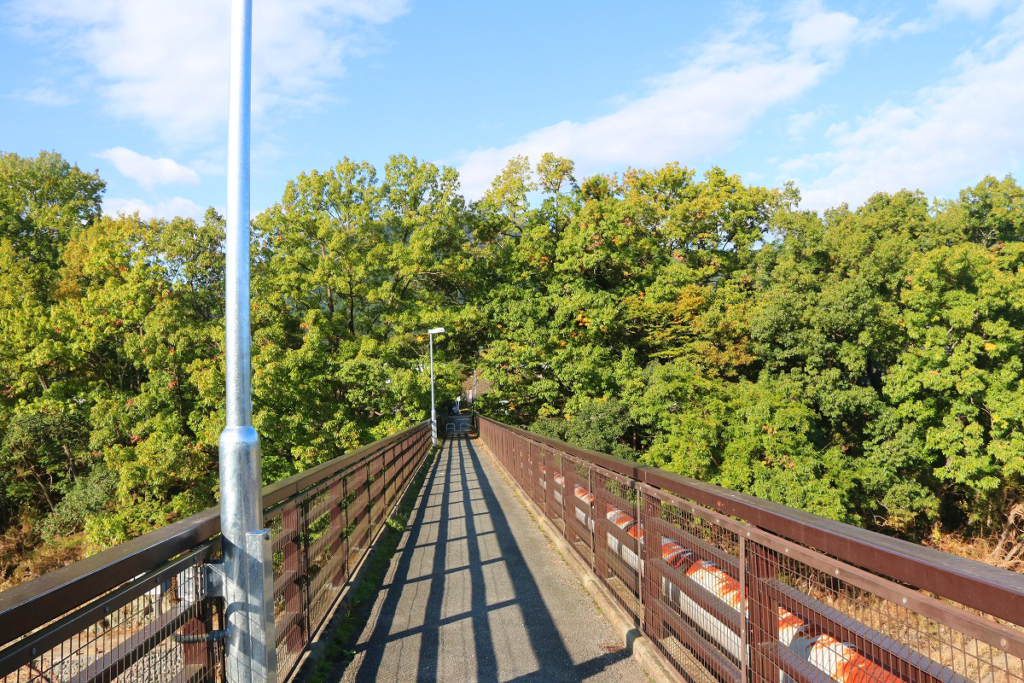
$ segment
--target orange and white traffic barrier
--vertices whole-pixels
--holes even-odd
[[[827,634],[811,635],[808,623],[802,617],[778,606],[778,640],[838,683],[905,683],[902,679],[866,657],[850,644],[841,642]],[[710,561],[694,558],[693,552],[674,540],[662,535],[662,559],[672,567],[683,570],[689,578],[734,610],[747,612],[747,605],[742,604],[741,586],[737,580]],[[742,656],[741,636],[664,576],[662,582],[663,591],[700,630],[736,659]],[[644,539],[643,529],[632,516],[612,505],[607,505],[606,518],[642,544]],[[612,552],[616,552],[635,570],[640,563],[637,554],[609,532],[607,545]],[[788,681],[789,677],[780,672],[780,681]]]
[[[857,651],[854,646],[840,641],[827,634],[821,634],[815,638],[810,648],[808,661],[831,678],[842,683],[904,683],[902,679]]]

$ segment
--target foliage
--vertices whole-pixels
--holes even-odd
[[[104,512],[110,500],[116,493],[117,480],[104,462],[99,462],[92,467],[87,474],[79,478],[75,484],[57,504],[51,514],[43,519],[39,530],[45,543],[52,543],[57,539],[70,536],[85,529],[95,516]]]
[[[939,508],[948,527],[971,525],[998,529],[1024,494],[1024,425],[1021,420],[1024,403],[1024,369],[1019,352],[1024,338],[1024,244],[1017,243],[986,247],[973,243],[939,247],[922,256],[907,277],[908,285],[903,294],[905,328],[909,341],[892,367],[885,390],[888,406],[881,420],[875,458],[887,476],[880,481],[883,506],[901,515],[932,513]]]
[[[531,425],[530,429],[535,432],[570,442],[584,448],[621,457],[635,459],[635,452],[622,442],[628,409],[617,399],[604,400],[581,397],[575,401],[571,413],[568,413],[566,419],[542,418]]]
[[[2,169],[12,178],[2,199],[0,265],[0,528],[31,517],[47,539],[83,531],[96,548],[114,544],[217,503],[217,440],[223,425],[223,219],[210,209],[203,220],[141,221],[138,216],[100,217],[98,198],[103,183],[45,152],[35,160],[4,155]],[[471,256],[465,251],[465,209],[454,171],[396,156],[379,180],[373,167],[343,161],[328,173],[303,175],[288,185],[283,201],[257,218],[254,228],[254,420],[264,442],[264,478],[271,482],[424,419],[429,398],[425,329],[442,323],[457,336]],[[444,337],[437,340],[438,390],[443,402],[457,393],[462,369]]]
[[[1022,498],[1021,408],[1019,251],[1024,225],[1024,193],[1012,178],[987,178],[954,201],[929,202],[919,191],[875,195],[855,211],[844,205],[820,215],[799,210],[796,188],[753,188],[715,168],[700,178],[678,166],[573,181],[571,164],[546,156],[533,177],[526,159],[514,159],[478,205],[480,251],[496,278],[480,293],[495,330],[482,351],[482,365],[495,390],[483,399],[485,410],[548,435],[609,452],[628,453],[647,463],[830,517],[916,537],[953,530],[1004,535]],[[573,182],[550,183],[542,177],[554,167]],[[540,205],[535,208],[526,200],[540,188]]]
[[[85,420],[73,407],[40,405],[36,403],[23,406],[8,423],[0,449],[0,481],[4,485],[6,498],[10,503],[40,507],[44,505],[52,512],[60,495],[68,490],[75,480],[79,470],[87,465],[82,453],[85,444]]]
[[[259,263],[254,273],[254,422],[263,439],[264,477],[269,481],[333,458],[365,442],[381,438],[420,421],[429,400],[429,373],[425,330],[443,324],[457,339],[461,326],[458,311],[470,259],[464,251],[464,207],[454,171],[400,156],[394,157],[380,180],[370,164],[356,164],[345,159],[327,173],[302,174],[288,185],[283,200],[256,219]],[[459,384],[459,368],[446,364],[439,367],[438,390],[442,397],[456,395]],[[439,354],[449,345],[444,336],[435,340]]]
[[[395,155],[383,170],[345,159],[326,171],[300,174],[253,224],[253,420],[262,437],[264,480],[275,481],[417,422],[429,414],[428,328],[443,325],[449,332],[434,340],[440,410],[475,367],[492,387],[477,404],[485,412],[584,447],[630,458],[827,516],[917,538],[952,532],[998,538],[993,552],[1018,552],[1024,477],[1024,299],[1024,192],[1012,178],[986,178],[954,199],[930,202],[919,192],[880,193],[855,209],[843,205],[822,214],[800,211],[797,189],[754,187],[716,167],[701,175],[679,165],[578,179],[572,161],[547,154],[534,166],[524,157],[513,158],[480,200],[466,204],[454,170]],[[83,537],[91,548],[113,544],[217,503],[217,439],[223,424],[223,219],[210,209],[203,221],[100,216],[103,181],[46,151],[34,159],[0,154],[0,528],[19,550],[43,538]],[[69,543],[65,557],[79,554],[82,542]]]

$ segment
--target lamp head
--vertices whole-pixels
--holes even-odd
[[[441,327],[437,327],[432,329],[428,330],[428,334],[432,335],[445,333],[445,328]]]

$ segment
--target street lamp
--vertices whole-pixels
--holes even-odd
[[[225,638],[225,682],[230,683],[275,683],[277,679],[274,623],[273,570],[270,530],[264,527],[260,446],[259,437],[252,423],[250,285],[250,139],[252,0],[232,0],[227,179],[228,183],[225,240],[225,346],[226,422],[219,440],[219,469],[221,500],[220,530],[222,535],[221,594],[225,602],[225,623],[219,637]]]
[[[435,403],[435,399],[434,395],[435,391],[434,382],[435,384],[435,378],[433,356],[433,336],[436,334],[441,334],[445,333],[445,328],[441,327],[438,327],[428,330],[430,353],[430,371],[431,393],[431,426],[432,444],[436,446],[438,438]]]

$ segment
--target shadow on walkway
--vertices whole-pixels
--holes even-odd
[[[342,680],[359,682],[384,681],[614,681],[618,683],[647,680],[626,651],[618,648],[614,632],[522,507],[512,496],[487,455],[482,457],[467,438],[449,440],[433,466],[369,622],[356,647],[356,656]]]

